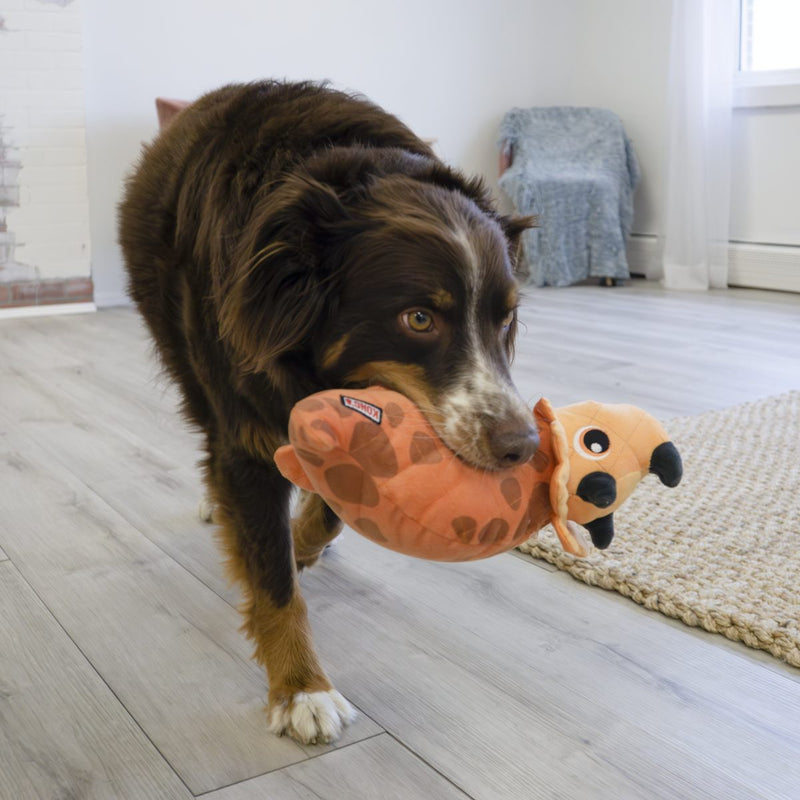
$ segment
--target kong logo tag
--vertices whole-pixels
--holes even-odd
[[[352,410],[360,414],[376,424],[380,425],[382,421],[383,410],[377,406],[361,400],[357,398],[344,395],[340,395],[341,402],[343,406]]]

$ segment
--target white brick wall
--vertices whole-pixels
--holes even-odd
[[[7,160],[19,161],[18,187],[19,207],[0,207],[0,231],[4,221],[14,245],[10,262],[2,263],[3,253],[0,249],[0,283],[17,280],[84,277],[90,275],[90,246],[83,80],[81,49],[81,0],[1,0],[0,5],[0,127]]]

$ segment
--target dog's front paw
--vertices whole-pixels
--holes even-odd
[[[296,553],[296,563],[298,571],[310,568],[315,565],[324,554],[343,538],[343,534],[339,533],[335,538],[328,542],[320,549],[307,553]]]
[[[327,691],[308,692],[297,692],[287,700],[279,700],[271,703],[269,710],[269,730],[276,735],[288,735],[304,744],[314,744],[328,743],[338,739],[344,726],[352,722],[356,716],[356,710],[337,690],[331,689]]]

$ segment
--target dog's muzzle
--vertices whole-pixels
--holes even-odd
[[[529,461],[535,454],[539,446],[540,441],[537,429],[533,425],[519,426],[508,425],[499,427],[489,433],[489,445],[492,455],[502,467],[512,467]]]

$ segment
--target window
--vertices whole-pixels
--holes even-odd
[[[738,48],[739,58],[739,70],[736,77],[734,98],[735,106],[800,106],[800,2],[796,0],[740,0],[740,24]]]
[[[741,15],[739,61],[741,71],[788,70],[800,69],[800,4],[795,0],[741,0]]]

